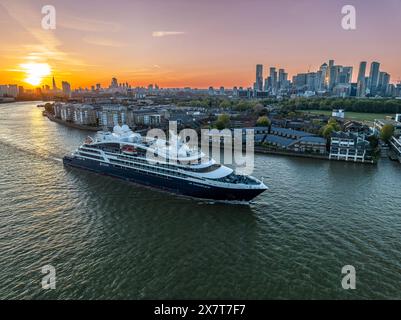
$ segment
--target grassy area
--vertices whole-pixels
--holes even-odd
[[[380,113],[382,114],[374,113],[367,113],[349,112],[345,112],[345,118],[349,120],[364,121],[373,121],[376,119],[383,119],[387,116],[394,116],[394,114],[386,114]],[[332,111],[320,110],[299,110],[306,113],[310,112],[316,114],[329,115],[329,117],[332,113]]]

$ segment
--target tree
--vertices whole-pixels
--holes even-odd
[[[220,130],[222,130],[229,127],[230,125],[230,116],[227,114],[223,114],[219,116],[215,124],[217,129]]]
[[[266,110],[262,104],[258,103],[253,107],[253,112],[257,115],[262,115],[262,112]]]
[[[370,143],[371,148],[373,149],[377,148],[379,144],[379,140],[378,139],[375,135],[370,135],[372,136],[367,137],[367,141],[371,142]]]
[[[249,104],[247,101],[240,100],[242,101],[239,101],[237,105],[235,106],[235,110],[241,111],[245,111],[250,108],[251,108],[250,102]]]
[[[266,116],[262,116],[260,117],[259,117],[256,123],[257,126],[260,127],[269,127],[271,123],[270,119]]]
[[[393,136],[394,132],[394,126],[390,124],[387,124],[383,126],[380,133],[380,137],[382,140],[387,142]]]
[[[229,109],[231,107],[231,103],[227,100],[225,100],[221,102],[219,106],[220,108],[225,109]]]
[[[336,131],[333,125],[329,124],[328,124],[324,127],[323,128],[322,135],[327,139],[329,139],[332,133]]]
[[[336,119],[332,118],[330,118],[330,120],[328,122],[328,126],[332,126],[335,131],[339,131],[341,128]]]

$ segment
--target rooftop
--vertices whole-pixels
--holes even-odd
[[[401,128],[401,122],[395,121],[397,120],[387,119],[377,119],[374,121],[378,122],[383,125],[389,124],[395,126],[393,127]]]
[[[300,137],[313,136],[313,134],[307,132],[296,130],[284,128],[274,127],[272,127],[272,131],[280,133],[287,135],[290,135]]]

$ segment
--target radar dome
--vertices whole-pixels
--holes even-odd
[[[130,135],[128,139],[130,142],[135,143],[139,143],[141,139],[141,138],[140,134],[136,133],[134,133]]]
[[[128,125],[124,124],[121,128],[123,132],[124,131],[125,132],[130,131],[130,129]]]
[[[117,126],[114,126],[113,130],[115,133],[119,133],[123,130],[122,129],[119,125],[115,125]]]

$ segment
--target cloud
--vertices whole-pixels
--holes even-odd
[[[186,34],[186,32],[180,31],[154,31],[152,34],[153,37],[158,37],[171,36],[182,35]]]

